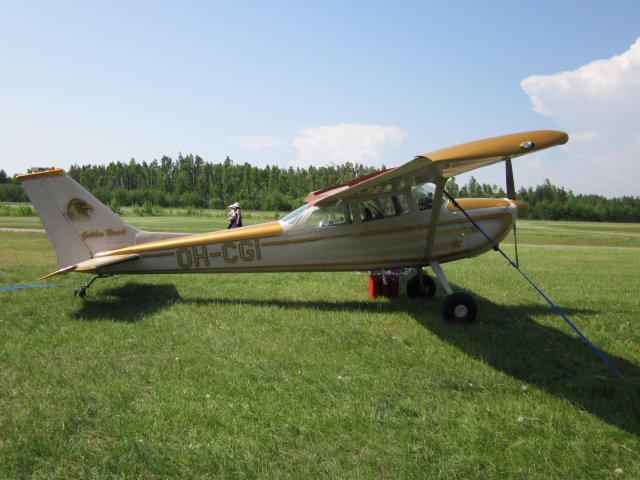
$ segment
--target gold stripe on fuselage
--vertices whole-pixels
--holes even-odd
[[[95,257],[109,256],[113,255],[131,253],[143,253],[160,250],[219,243],[234,241],[279,236],[282,232],[282,225],[278,222],[272,222],[270,223],[220,231],[210,233],[190,235],[131,246],[115,250],[102,252],[95,255]]]
[[[140,258],[154,258],[170,256],[176,255],[174,251],[169,251],[171,252],[151,253],[145,253],[140,255]]]

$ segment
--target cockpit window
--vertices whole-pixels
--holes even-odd
[[[396,214],[396,209],[392,197],[382,197],[379,199],[384,209],[385,216],[397,215]]]
[[[433,202],[435,189],[435,185],[428,183],[421,185],[412,187],[412,194],[416,201],[418,205],[420,211],[431,210],[433,207]]]
[[[410,212],[410,206],[409,201],[406,194],[400,194],[395,197],[395,198],[398,210],[400,215],[405,214]]]
[[[312,213],[307,222],[309,226],[323,227],[343,225],[352,223],[352,218],[349,206],[345,204],[343,205],[337,205],[320,207]]]
[[[361,221],[365,222],[404,214],[409,212],[410,210],[409,204],[405,195],[400,193],[399,195],[385,196],[360,202],[359,207]]]
[[[375,199],[370,200],[359,203],[359,207],[361,220],[364,222],[370,221],[376,219],[382,219],[385,215],[385,211],[384,207],[379,200]]]
[[[296,224],[299,220],[301,216],[308,206],[308,204],[304,204],[304,205],[293,211],[288,214],[280,220],[282,222],[286,224],[292,225]]]

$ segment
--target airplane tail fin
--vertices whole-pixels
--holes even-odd
[[[95,253],[135,245],[138,234],[142,232],[126,223],[61,169],[55,168],[18,176],[30,199],[42,223],[57,256],[58,268],[64,268],[92,258]]]

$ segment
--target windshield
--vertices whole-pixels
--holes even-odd
[[[300,217],[304,211],[308,206],[308,204],[303,205],[297,209],[291,212],[281,219],[279,220],[285,224],[293,225],[297,223],[298,222]]]
[[[307,221],[307,225],[312,226],[320,227],[335,226],[349,224],[353,222],[349,206],[345,204],[334,205],[319,207],[310,215]]]

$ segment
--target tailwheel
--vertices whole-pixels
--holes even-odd
[[[436,289],[436,284],[433,278],[423,273],[418,273],[409,279],[407,286],[407,295],[410,297],[422,297],[431,298],[435,295]]]
[[[86,297],[86,295],[87,287],[83,286],[76,288],[74,292],[74,295],[79,297],[82,298]]]
[[[446,297],[442,305],[442,315],[445,320],[454,323],[471,323],[475,320],[477,313],[477,304],[472,296],[463,292],[453,292]]]

